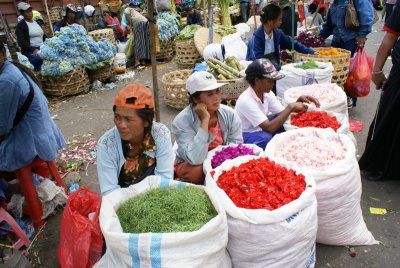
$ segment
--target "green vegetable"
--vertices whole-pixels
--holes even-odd
[[[202,189],[190,186],[180,188],[159,188],[150,190],[144,193],[129,199],[118,208],[117,212],[122,228],[125,233],[141,233],[152,232],[156,233],[177,232],[189,232],[198,230],[218,214],[215,209],[208,196]]]
[[[304,69],[302,70],[315,69],[319,69],[319,68],[315,61],[307,61],[300,65],[295,65],[295,68]]]
[[[232,24],[230,16],[229,4],[230,0],[217,0],[215,1],[220,9],[221,19],[222,25],[229,26],[233,25]]]
[[[219,65],[217,66],[221,67],[232,74],[233,76],[237,76],[232,79],[240,77],[239,76],[239,71],[237,69],[233,68],[222,62],[216,59],[212,58],[210,58],[209,61],[210,61],[215,65]],[[222,74],[224,75],[223,72]]]
[[[200,27],[199,25],[188,25],[180,32],[176,38],[178,40],[187,40],[193,38],[195,33]]]

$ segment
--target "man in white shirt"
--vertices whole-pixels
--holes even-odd
[[[275,81],[284,78],[284,75],[279,73],[268,59],[257,59],[247,67],[245,80],[251,85],[248,89],[241,94],[236,103],[235,110],[241,119],[244,143],[255,144],[263,149],[276,133],[284,131],[282,126],[292,112],[298,113],[307,111],[307,106],[303,103],[309,103],[313,102],[318,108],[320,105],[318,100],[310,96],[302,96],[294,103],[289,104],[286,108],[282,106],[272,91]]]

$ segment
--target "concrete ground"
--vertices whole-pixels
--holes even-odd
[[[381,241],[380,245],[356,247],[357,257],[350,257],[346,247],[327,246],[318,244],[316,267],[380,267],[390,268],[399,267],[400,253],[399,247],[400,243],[399,231],[400,225],[399,221],[400,201],[400,181],[370,182],[365,179],[365,173],[362,177],[363,189],[361,204],[365,221],[369,229],[377,240]],[[113,126],[112,110],[113,100],[117,90],[112,90],[93,92],[89,94],[70,98],[60,101],[51,101],[51,113],[68,141],[85,134],[90,134],[97,139],[107,130]],[[56,251],[58,247],[60,229],[61,211],[47,219],[47,223],[29,251],[29,257],[35,266],[50,267],[58,267]],[[368,97],[360,98],[357,107],[351,109],[349,113],[351,118],[361,121],[365,124],[364,130],[355,134],[358,143],[359,155],[363,152],[369,125],[375,113],[380,93],[371,86],[371,92]],[[369,55],[375,56],[384,34],[381,30],[383,24],[378,21],[367,42],[366,50]],[[82,180],[78,183],[99,193],[96,170],[95,166],[90,164],[87,170],[87,176],[81,171]],[[160,101],[161,121],[169,127],[173,119],[178,112],[166,106],[161,92]],[[151,86],[151,69],[138,72],[134,80]],[[172,62],[158,65],[159,70],[158,79],[160,86],[162,74],[175,69],[176,65]],[[370,207],[388,208],[391,212],[386,215],[372,215],[369,210]],[[392,64],[388,61],[384,69],[387,74]]]

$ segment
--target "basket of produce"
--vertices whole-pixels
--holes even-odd
[[[194,68],[195,64],[201,59],[201,55],[198,52],[195,46],[194,39],[193,39],[195,32],[201,27],[197,25],[189,25],[184,28],[179,34],[176,38],[176,61],[178,68],[183,69],[187,69]]]
[[[200,55],[203,56],[203,54],[204,50],[209,43],[209,29],[207,28],[201,27],[195,32],[194,36],[194,40],[196,48]],[[215,43],[220,44],[222,40],[222,38],[220,34],[214,32],[213,35],[213,42],[211,43]]]
[[[243,91],[247,90],[248,84],[244,79],[240,77],[239,73],[242,68],[240,64],[235,57],[227,57],[224,63],[214,58],[210,58],[207,62],[209,68],[209,72],[213,74],[219,82],[227,84],[220,88],[222,97],[222,100],[228,100],[237,99]]]
[[[89,78],[89,79],[91,83],[97,80],[103,82],[104,82],[109,78],[115,76],[115,69],[112,63],[113,63],[113,59],[108,59],[110,60],[103,61],[93,65],[86,65],[87,70]]]
[[[165,97],[166,103],[170,107],[181,110],[189,104],[188,100],[188,96],[187,92],[185,88],[186,82],[188,78],[191,74],[193,70],[185,69],[183,70],[179,70],[170,72],[163,75],[162,80],[162,86]]]
[[[90,85],[89,78],[84,67],[77,67],[72,70],[66,74],[59,77],[43,76],[42,81],[41,80],[43,90],[45,94],[52,96],[58,97],[62,97],[84,93],[88,93]]]
[[[172,37],[171,39],[164,41],[160,41],[160,51],[157,51],[156,54],[156,58],[157,60],[161,60],[168,61],[172,59],[174,54],[174,50],[175,44],[174,46],[175,41]]]
[[[52,22],[55,22],[61,19],[62,19],[62,15],[61,15],[63,11],[63,7],[61,6],[56,6],[51,8],[50,7],[49,12],[50,18]]]
[[[178,28],[179,23],[175,15],[168,12],[163,12],[158,15],[157,21],[158,31],[158,36],[160,43],[160,51],[157,51],[156,56],[156,60],[161,60],[168,61],[172,59],[175,53],[175,37],[179,32],[179,26]]]
[[[335,83],[342,87],[346,80],[349,72],[350,58],[351,53],[347,50],[338,48],[314,48],[316,54],[304,54],[295,52],[295,62],[306,61],[310,61],[310,60],[322,62],[331,62],[334,68],[332,76],[332,83]]]

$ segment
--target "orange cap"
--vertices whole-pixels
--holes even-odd
[[[146,86],[136,83],[132,83],[134,84],[129,84],[119,90],[116,96],[114,101],[114,105],[121,107],[136,109],[150,108],[154,108],[152,92]]]

